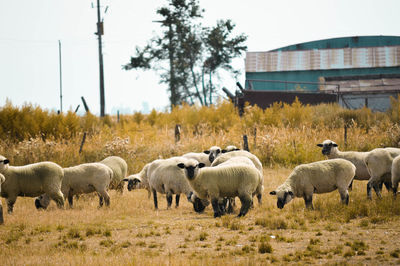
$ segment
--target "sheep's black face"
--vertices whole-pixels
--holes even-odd
[[[270,191],[270,195],[276,195],[277,197],[277,206],[279,209],[283,209],[285,205],[291,201],[294,197],[294,195],[292,191],[272,191],[271,193]]]
[[[217,148],[213,148],[210,150],[204,151],[204,153],[209,154],[209,161],[212,163],[219,155],[220,153],[221,155],[221,149]]]
[[[128,181],[128,186],[127,184],[128,191],[130,191],[134,189],[140,182],[140,180],[139,180],[135,178],[136,179],[132,179]]]
[[[331,151],[331,150],[333,147],[337,147],[338,145],[336,143],[332,142],[325,142],[321,144],[317,144],[317,146],[322,147],[322,154],[325,155],[330,155]]]
[[[177,166],[182,169],[184,169],[186,177],[190,180],[194,180],[197,173],[198,169],[203,167],[206,166],[202,163],[196,164],[191,164],[186,165],[183,163],[179,163]]]
[[[191,180],[193,180],[195,176],[195,171],[196,167],[190,166],[186,167],[185,168],[185,169],[187,173],[187,177]]]

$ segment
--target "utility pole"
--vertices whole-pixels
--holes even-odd
[[[94,34],[98,35],[98,41],[99,61],[99,68],[100,88],[100,116],[104,118],[105,112],[105,105],[104,86],[104,77],[103,64],[102,43],[102,35],[104,34],[104,30],[103,21],[101,21],[100,8],[100,0],[97,0],[97,32]]]
[[[60,78],[59,76],[60,88],[60,112],[61,114],[63,110],[62,105],[62,68],[61,51],[61,42],[59,39],[58,43],[59,41],[59,70]]]

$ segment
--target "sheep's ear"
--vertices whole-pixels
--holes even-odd
[[[323,147],[323,144],[317,144],[318,147]]]
[[[180,163],[176,165],[179,166],[177,167],[184,169],[184,163]]]
[[[206,154],[210,154],[210,152],[211,151],[207,150],[203,152]]]
[[[3,162],[4,164],[8,164],[9,162],[8,158],[7,160],[6,158]]]
[[[334,143],[332,143],[333,148],[334,147],[338,147],[338,144]]]
[[[272,195],[276,195],[276,191],[272,191],[268,194]]]
[[[204,163],[200,163],[199,162],[198,167],[201,168],[205,167],[205,164]]]
[[[291,191],[288,191],[288,193],[292,198],[294,195],[295,194]]]
[[[241,151],[239,150],[241,149],[238,148],[234,149],[234,151]]]
[[[141,180],[137,178],[134,178],[133,180],[134,184],[141,183]]]
[[[220,152],[225,153],[228,151],[224,149]]]
[[[125,178],[122,180],[126,182],[130,180],[131,179]]]

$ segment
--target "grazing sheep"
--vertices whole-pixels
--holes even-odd
[[[113,173],[113,178],[109,186],[109,189],[113,189],[118,191],[122,194],[123,193],[124,185],[123,179],[127,176],[128,168],[126,161],[120,157],[116,156],[109,156],[101,161],[99,161],[112,169]]]
[[[103,207],[103,200],[108,207],[110,203],[110,198],[107,190],[113,176],[113,171],[106,165],[99,163],[86,163],[64,169],[64,178],[62,182],[61,190],[65,198],[67,198],[71,209],[73,206],[73,196],[88,193],[97,192],[99,199],[99,207]],[[36,208],[41,208],[46,209],[49,204],[49,197],[45,194],[38,197],[35,201]]]
[[[130,191],[136,189],[146,189],[148,192],[148,198],[150,198],[151,194],[150,185],[149,185],[147,172],[149,167],[151,163],[147,163],[139,173],[132,175],[131,175],[126,178],[122,180],[126,182],[127,182],[127,187],[128,191]]]
[[[332,159],[296,166],[284,183],[275,190],[270,192],[270,195],[277,195],[277,207],[281,209],[295,197],[304,197],[306,208],[313,209],[312,197],[314,193],[320,194],[323,193],[331,192],[337,189],[339,191],[342,203],[347,205],[349,201],[348,186],[353,179],[355,174],[356,168],[350,161],[343,159]]]
[[[398,185],[400,181],[400,156],[396,156],[392,163],[391,174],[391,180],[392,184],[393,192],[394,197],[396,197],[398,188]]]
[[[369,172],[371,177],[367,185],[367,195],[368,199],[372,199],[371,188],[374,188],[376,195],[380,198],[382,197],[380,191],[379,185],[383,182],[390,183],[390,191],[392,186],[391,180],[391,176],[392,164],[394,158],[400,155],[400,149],[396,148],[377,148],[369,152],[365,159],[365,163]]]
[[[63,195],[61,191],[61,186],[64,175],[63,169],[58,164],[51,162],[42,162],[21,166],[9,166],[9,160],[0,155],[0,173],[4,175],[5,179],[4,183],[1,186],[1,196],[7,199],[8,213],[12,213],[14,204],[18,196],[36,197],[46,193],[50,198],[56,202],[59,208],[63,208],[64,204]]]
[[[330,159],[340,158],[348,160],[353,163],[356,167],[356,174],[354,180],[370,180],[370,175],[364,161],[369,152],[365,152],[349,151],[343,152],[338,149],[338,145],[334,142],[330,140],[324,140],[322,144],[317,144],[318,147],[322,147],[322,154],[327,156]],[[349,188],[352,189],[352,182]]]
[[[3,214],[3,210],[1,200],[0,201],[0,224],[3,224],[4,223]],[[5,179],[4,175],[0,174],[0,194],[1,192],[1,185],[5,180]]]
[[[214,217],[220,217],[222,214],[218,200],[224,197],[239,197],[242,205],[238,217],[244,216],[248,211],[251,205],[252,200],[252,196],[259,186],[261,177],[260,172],[255,167],[244,164],[236,165],[222,165],[214,167],[204,167],[205,165],[194,160],[186,160],[177,164],[178,167],[184,170],[185,175],[191,186],[199,198],[204,199],[210,197],[214,212]]]

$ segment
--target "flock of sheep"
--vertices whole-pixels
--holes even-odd
[[[209,150],[199,153],[193,152],[172,158],[155,160],[145,165],[139,173],[127,177],[127,163],[119,156],[110,156],[99,162],[81,164],[73,167],[63,168],[52,162],[42,162],[21,166],[10,166],[8,159],[0,155],[0,196],[6,198],[8,213],[12,213],[14,205],[18,196],[36,197],[35,207],[46,209],[52,199],[60,209],[64,207],[64,199],[68,199],[69,206],[73,207],[73,195],[96,192],[99,197],[99,206],[109,206],[111,200],[107,189],[116,189],[122,193],[125,181],[129,191],[136,189],[147,189],[149,198],[153,194],[154,208],[158,208],[157,193],[165,194],[168,207],[170,209],[175,194],[175,206],[179,206],[180,194],[185,194],[189,202],[192,202],[195,212],[202,212],[211,203],[215,217],[233,212],[236,197],[240,198],[241,206],[238,216],[245,216],[253,204],[254,195],[258,200],[258,204],[261,204],[264,187],[263,167],[259,159],[252,153],[229,146],[224,149],[213,145]],[[352,186],[353,179],[360,180],[369,180],[367,186],[367,196],[370,200],[372,187],[380,198],[383,184],[396,195],[400,176],[400,148],[378,148],[369,152],[339,151],[337,143],[327,139],[323,143],[317,145],[322,148],[322,152],[329,159],[296,166],[284,183],[269,193],[277,196],[277,207],[281,208],[296,197],[302,197],[307,208],[313,208],[312,201],[313,194],[332,192],[337,189],[343,204],[349,204],[349,190]],[[2,206],[0,200],[0,224],[4,223]]]

